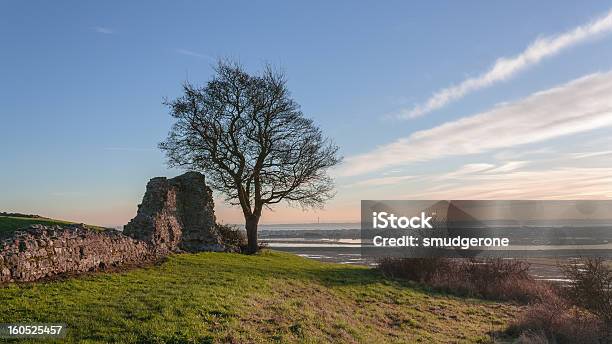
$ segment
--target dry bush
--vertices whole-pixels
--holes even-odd
[[[246,247],[247,243],[246,234],[245,232],[234,225],[222,224],[216,224],[216,229],[220,236],[222,241],[222,244],[225,245],[227,252],[234,252],[238,253],[243,251]]]
[[[577,264],[567,264],[562,267],[567,279],[571,280],[564,295],[573,305],[584,308],[601,318],[608,327],[612,329],[612,271],[605,266],[605,261],[600,258],[587,258],[582,260]]]
[[[612,272],[606,266],[602,259],[584,259],[578,264],[570,264],[562,266],[566,279],[572,281],[563,289],[550,284],[534,280],[528,273],[529,265],[523,261],[497,259],[477,260],[437,258],[428,259],[394,258],[386,258],[379,261],[378,268],[388,277],[406,279],[422,283],[434,289],[455,294],[474,296],[497,300],[511,300],[528,304],[525,311],[508,330],[508,334],[518,337],[519,343],[584,343],[612,343]]]
[[[589,312],[572,306],[561,298],[557,297],[545,301],[530,305],[514,324],[513,323],[507,331],[511,334],[520,335],[520,338],[528,338],[532,334],[538,334],[537,339],[546,338],[546,342],[563,344],[568,343],[577,343],[588,344],[607,343],[603,340],[604,336],[602,333],[603,325],[600,319],[596,316]]]
[[[544,295],[551,292],[551,286],[544,283],[535,281],[528,272],[530,266],[528,263],[518,260],[496,259],[487,259],[482,261],[472,260],[462,263],[461,273],[469,277],[469,281],[473,284],[476,294],[488,299],[503,300],[512,300],[525,303],[538,300]]]
[[[520,302],[528,302],[537,300],[549,292],[550,286],[536,281],[528,274],[529,264],[515,260],[493,259],[478,260],[472,259],[424,258],[386,258],[379,261],[379,268],[387,277],[407,279],[425,284],[437,290],[460,295],[474,296],[497,300],[512,300]]]
[[[432,279],[434,275],[449,272],[453,263],[450,259],[444,258],[393,258],[387,257],[378,261],[378,268],[386,277],[405,279],[419,282],[426,283]]]
[[[518,340],[518,344],[548,344],[549,342],[545,334],[541,331],[526,331],[519,336]]]
[[[473,259],[463,264],[463,268],[468,275],[477,283],[489,283],[493,281],[512,279],[530,279],[530,276],[528,272],[530,265],[526,262],[518,260],[502,259],[499,258],[495,259],[488,259],[480,261]]]
[[[552,293],[542,295],[539,302],[530,305],[517,321],[510,327],[509,331],[526,338],[528,333],[542,333],[550,343],[612,343],[612,323],[610,319],[612,315],[612,308],[610,304],[612,289],[612,272],[605,267],[603,259],[595,258],[581,260],[578,264],[567,264],[562,266],[566,279],[571,281],[566,287]]]

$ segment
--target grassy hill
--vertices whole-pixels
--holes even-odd
[[[30,215],[24,216],[19,216],[19,214],[11,214],[10,216],[6,216],[0,215],[0,238],[4,237],[8,235],[16,230],[27,227],[32,224],[54,225],[58,225],[75,224],[72,222],[66,221],[34,216]],[[88,225],[87,227],[92,229],[99,230],[104,230],[103,227]]]
[[[413,284],[386,280],[375,270],[357,266],[323,263],[284,253],[265,251],[255,256],[221,253],[185,254],[172,256],[165,262],[157,266],[116,273],[100,273],[59,281],[32,284],[10,285],[0,289],[0,323],[17,322],[65,322],[68,326],[68,342],[115,342],[154,343],[265,342],[395,342],[399,343],[414,342],[491,342],[489,332],[502,329],[514,316],[518,307],[507,304],[454,297],[428,291]]]

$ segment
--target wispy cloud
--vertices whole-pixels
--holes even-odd
[[[532,156],[542,156],[549,155],[556,152],[550,147],[544,147],[542,148],[533,149],[527,150],[506,150],[498,152],[494,156],[495,159],[504,161],[517,159]]]
[[[432,187],[401,196],[416,199],[422,198],[431,199],[592,199],[603,199],[612,198],[612,190],[603,186],[612,185],[612,168],[606,167],[597,168],[585,167],[559,167],[528,171],[514,171],[506,173],[492,174],[492,173],[465,175],[461,182],[454,185],[447,185],[443,188],[439,188],[434,183]]]
[[[525,166],[530,162],[527,161],[509,161],[511,162],[507,162],[502,165],[495,168],[487,171],[487,173],[503,173],[513,171],[521,168]]]
[[[604,156],[608,155],[612,155],[612,150],[607,150],[605,151],[589,152],[571,153],[570,156],[575,159],[580,159],[596,157]]]
[[[442,177],[445,178],[456,178],[462,176],[485,171],[489,170],[495,167],[495,165],[487,163],[473,163],[471,164],[467,164],[455,171],[447,174]]]
[[[612,10],[605,15],[605,16],[561,34],[537,39],[533,42],[522,52],[516,56],[499,58],[491,68],[479,76],[467,79],[458,84],[440,90],[435,93],[424,103],[403,111],[399,114],[399,118],[412,118],[421,116],[440,108],[455,100],[459,99],[474,91],[484,88],[505,80],[548,57],[555,55],[561,51],[595,36],[612,31]]]
[[[375,191],[371,186],[390,185],[400,198],[413,199],[545,199],[612,198],[612,192],[608,186],[612,183],[612,167],[609,159],[598,159],[604,155],[612,155],[612,151],[602,151],[596,150],[569,154],[565,152],[555,154],[556,158],[543,161],[539,159],[533,160],[468,163],[445,172],[429,172],[398,178],[370,178],[346,186],[352,189],[359,189],[361,194]],[[372,199],[384,197],[384,194],[368,194]]]
[[[416,132],[407,137],[377,148],[370,152],[364,154],[348,157],[335,173],[341,176],[351,176],[399,166],[418,161],[426,161],[448,156],[456,156],[482,153],[498,149],[504,149],[595,129],[612,125],[612,72],[592,74],[552,89],[534,94],[517,102],[496,107],[489,111],[452,121],[430,129]]]
[[[489,163],[474,163],[466,164],[451,172],[444,173],[439,175],[421,176],[423,178],[436,180],[438,182],[442,180],[459,180],[468,179],[474,176],[480,176],[478,177],[494,175],[502,173],[506,173],[518,170],[527,165],[530,161],[510,161],[498,165]]]
[[[210,60],[214,60],[214,58],[208,55],[196,52],[191,50],[183,49],[176,49],[176,52],[183,55],[189,56],[206,59]]]
[[[116,32],[108,27],[96,26],[92,28],[94,29],[93,30],[98,33],[103,34],[113,34]]]
[[[346,187],[363,186],[375,186],[392,185],[411,180],[415,179],[415,177],[409,175],[407,176],[395,176],[389,177],[373,178],[361,181],[348,185]]]

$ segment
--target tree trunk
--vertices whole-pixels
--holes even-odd
[[[246,226],[245,224],[246,229],[248,242],[247,251],[248,254],[255,254],[258,250],[258,242],[257,233],[259,217],[253,215],[246,218]]]

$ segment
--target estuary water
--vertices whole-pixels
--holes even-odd
[[[328,262],[373,266],[377,263],[375,259],[361,257],[361,232],[359,223],[311,223],[309,224],[296,224],[260,225],[260,238],[267,246],[276,250],[290,252],[308,258]],[[585,240],[584,229],[571,227],[564,229],[563,233],[568,233],[565,241],[553,237],[547,246],[536,240],[531,242],[521,234],[522,243],[526,241],[527,245],[515,245],[516,249],[528,250],[555,247],[561,249],[569,247],[566,241],[570,240],[573,245],[579,244],[579,247],[591,247],[595,249],[602,249],[612,251],[612,240],[601,238],[595,241]],[[564,278],[558,266],[578,259],[571,254],[552,258],[508,258],[524,260],[531,264],[530,273],[537,279],[558,282],[565,282]],[[612,226],[608,228],[612,234]],[[524,231],[526,228],[517,228]],[[601,227],[597,230],[601,232]]]

